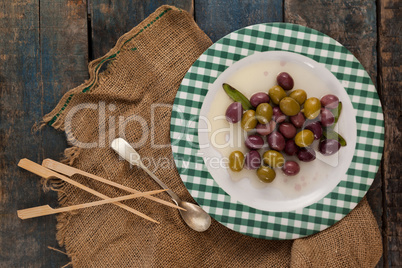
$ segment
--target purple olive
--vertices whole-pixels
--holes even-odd
[[[282,112],[279,107],[274,107],[273,110],[273,114],[272,118],[276,123],[280,123],[284,121],[285,121],[286,117]]]
[[[250,149],[251,150],[258,150],[262,148],[264,144],[264,142],[261,136],[255,135],[250,135],[246,138],[245,143],[246,147]]]
[[[290,117],[290,120],[296,128],[301,128],[305,122],[306,119],[305,118],[302,112],[299,112],[297,115],[293,116]]]
[[[264,103],[268,103],[270,102],[270,98],[269,98],[268,94],[267,94],[263,92],[259,92],[252,95],[250,99],[250,102],[252,106],[257,107],[259,104]]]
[[[291,77],[289,73],[285,72],[281,72],[277,77],[277,81],[278,85],[282,87],[285,90],[290,90],[293,88],[294,84],[293,78]]]
[[[335,118],[331,111],[327,109],[323,108],[321,108],[320,119],[321,123],[323,127],[328,127],[335,123]]]
[[[294,140],[291,139],[291,140],[286,141],[286,142],[285,146],[284,151],[287,155],[292,156],[297,154],[299,150],[299,148],[296,144]]]
[[[339,98],[337,96],[330,94],[323,96],[320,101],[323,108],[324,107],[330,109],[334,109],[338,107],[339,102]]]
[[[297,131],[294,125],[290,123],[286,122],[284,122],[279,126],[279,130],[284,137],[288,139],[289,139],[293,138],[296,134]]]
[[[317,140],[321,138],[323,130],[322,131],[322,127],[320,121],[315,121],[310,123],[304,128],[313,132],[314,136],[314,139]]]
[[[285,139],[282,134],[277,131],[274,131],[268,136],[267,141],[270,148],[277,151],[282,151],[285,147]]]
[[[243,113],[243,108],[240,102],[235,102],[231,104],[230,104],[227,109],[226,112],[226,120],[230,123],[236,123],[240,121],[242,117]]]
[[[316,154],[314,150],[312,148],[308,147],[303,147],[305,148],[300,148],[299,152],[297,154],[298,159],[301,161],[306,162],[310,162],[316,159]]]
[[[263,136],[265,136],[269,134],[275,129],[276,125],[275,121],[271,120],[268,124],[258,124],[256,127],[256,129],[257,133]]]
[[[341,146],[339,142],[337,140],[331,139],[325,139],[319,142],[319,151],[324,155],[331,155],[335,154],[339,150]]]
[[[245,157],[245,168],[248,169],[257,169],[260,167],[261,163],[261,157],[258,151],[254,150],[252,150],[248,152]]]
[[[300,171],[300,167],[298,163],[294,161],[287,161],[282,168],[283,171],[285,175],[289,176],[293,176],[298,174]]]

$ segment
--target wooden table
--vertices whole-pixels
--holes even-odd
[[[172,4],[190,12],[200,27],[214,41],[232,31],[251,24],[280,21],[296,23],[316,29],[332,37],[348,48],[360,61],[370,75],[380,95],[385,115],[385,146],[382,164],[372,187],[367,195],[383,236],[384,254],[377,267],[402,266],[402,181],[400,177],[401,163],[401,57],[401,1],[393,0],[302,0],[281,0],[227,1],[199,0],[151,1],[61,0],[46,1],[32,0],[16,1],[0,0],[0,171],[0,267],[60,267],[70,262],[65,255],[47,247],[58,248],[55,236],[56,230],[56,217],[50,216],[24,221],[18,220],[15,210],[43,204],[56,204],[56,194],[43,192],[38,177],[22,170],[16,166],[19,159],[26,157],[39,163],[46,157],[58,159],[67,145],[63,134],[47,127],[37,133],[33,127],[43,116],[51,110],[66,91],[80,84],[88,78],[87,65],[89,61],[105,54],[114,44],[119,37],[137,24],[162,4]]]

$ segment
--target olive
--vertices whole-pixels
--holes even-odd
[[[226,112],[226,120],[231,123],[236,123],[240,121],[242,117],[243,112],[243,108],[240,102],[235,102],[231,104],[230,104],[227,109]]]
[[[293,88],[294,84],[293,78],[291,77],[289,73],[285,72],[281,72],[277,77],[277,81],[278,85],[282,87],[285,90],[290,90]]]
[[[263,92],[259,92],[252,95],[250,99],[250,102],[252,106],[257,107],[259,104],[264,103],[268,103],[270,102],[270,98],[269,98],[268,94],[267,94]]]
[[[277,85],[269,89],[269,93],[268,91],[269,96],[273,103],[278,104],[281,100],[282,99],[287,96],[287,95],[283,88]]]
[[[292,156],[296,154],[299,150],[299,148],[294,141],[294,140],[291,139],[287,141],[286,142],[285,146],[284,151],[287,155]]]
[[[271,183],[275,178],[276,176],[276,172],[271,168],[266,166],[262,166],[258,168],[257,173],[258,178],[263,182],[267,183]]]
[[[292,98],[288,97],[284,97],[280,102],[280,108],[283,113],[288,116],[293,116],[297,114],[300,110],[300,106],[298,102]]]
[[[323,108],[321,108],[320,119],[321,123],[323,127],[328,127],[334,124],[335,120],[335,118],[331,111],[327,109]]]
[[[259,152],[255,150],[252,150],[248,152],[245,157],[245,168],[248,169],[256,169],[260,167],[261,163],[261,158]]]
[[[281,151],[285,148],[285,139],[281,133],[277,131],[275,131],[268,135],[267,140],[269,147],[274,150]]]
[[[273,115],[272,119],[277,123],[280,123],[286,120],[286,117],[282,112],[279,107],[274,107],[273,110]]]
[[[300,171],[300,167],[298,163],[294,161],[287,161],[282,168],[283,171],[285,175],[289,176],[293,176],[298,174]]]
[[[297,115],[293,116],[290,117],[290,120],[292,123],[296,128],[300,128],[304,125],[305,121],[305,117],[304,116],[300,111]]]
[[[281,124],[280,123],[279,130],[285,138],[289,139],[293,138],[296,134],[297,131],[295,126],[293,124],[286,122],[285,122]]]
[[[265,136],[269,134],[275,129],[276,125],[275,121],[273,120],[272,120],[267,124],[258,124],[256,127],[256,129],[257,133],[263,136]]]
[[[313,119],[317,117],[320,113],[321,105],[320,101],[316,98],[315,97],[311,97],[306,100],[304,104],[304,114],[307,119]]]
[[[339,142],[337,140],[331,139],[323,139],[325,140],[321,140],[319,144],[319,151],[324,155],[330,155],[335,154],[339,150],[341,146]]]
[[[301,161],[306,162],[310,162],[316,159],[316,155],[314,150],[313,149],[309,147],[304,147],[306,148],[300,148],[300,149],[297,154],[298,159]]]
[[[257,119],[260,124],[267,124],[271,119],[273,114],[273,110],[270,104],[266,103],[262,103],[258,105],[256,111],[256,115]]]
[[[290,97],[294,99],[301,105],[304,103],[307,98],[307,96],[306,92],[302,89],[298,89],[293,91],[292,91],[289,96]]]
[[[255,128],[257,124],[257,120],[255,116],[255,111],[253,110],[247,110],[243,115],[241,121],[241,125],[242,127],[245,131],[249,131]]]
[[[246,147],[250,149],[251,150],[258,150],[262,148],[264,144],[264,142],[261,136],[255,135],[250,135],[246,138],[245,143]]]
[[[321,138],[323,132],[322,127],[320,121],[313,121],[315,122],[308,123],[306,127],[304,128],[313,132],[314,136],[314,139],[317,140]]]
[[[244,161],[244,156],[242,152],[238,151],[234,151],[230,154],[229,159],[229,167],[232,171],[237,172],[241,171],[243,169]]]
[[[334,109],[338,107],[339,102],[339,98],[337,96],[330,94],[326,95],[321,98],[321,103],[322,107],[324,107],[330,109]]]
[[[268,165],[274,168],[278,168],[282,167],[285,161],[283,155],[279,152],[275,150],[267,150],[263,155],[263,161]]]
[[[297,146],[302,147],[306,147],[312,144],[314,140],[314,136],[313,132],[307,129],[305,129],[296,134],[295,138],[295,142]]]

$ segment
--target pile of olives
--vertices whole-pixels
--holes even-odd
[[[257,175],[260,180],[268,183],[273,181],[277,175],[275,169],[281,168],[285,175],[293,176],[299,173],[300,167],[296,161],[286,161],[284,155],[297,157],[301,162],[310,162],[317,158],[315,151],[311,146],[315,140],[319,140],[319,152],[325,155],[331,155],[337,152],[341,146],[337,138],[328,138],[323,136],[328,130],[332,130],[339,116],[341,106],[337,96],[330,94],[324,96],[320,99],[313,97],[308,98],[307,93],[302,89],[293,90],[294,82],[290,74],[283,72],[277,76],[277,84],[268,90],[268,94],[264,92],[255,93],[249,100],[240,92],[224,83],[224,86],[231,88],[230,96],[236,101],[229,106],[226,111],[226,118],[229,123],[239,123],[248,135],[245,141],[245,145],[249,150],[245,155],[240,151],[233,151],[229,157],[229,166],[231,170],[237,172],[243,169],[256,169]],[[269,145],[269,150],[265,151],[261,156],[259,151],[264,145],[264,137]],[[253,107],[245,110],[244,108]]]

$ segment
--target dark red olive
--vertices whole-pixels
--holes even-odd
[[[256,126],[256,130],[259,135],[265,136],[269,134],[275,129],[276,125],[275,121],[271,120],[268,124],[259,124]]]
[[[248,152],[245,157],[245,168],[248,169],[257,169],[260,167],[261,163],[261,157],[258,151],[254,150],[252,150]]]
[[[321,123],[323,127],[328,127],[334,124],[335,118],[331,111],[327,109],[323,108],[321,108],[320,119]]]
[[[285,121],[286,117],[286,115],[284,115],[278,106],[273,108],[273,114],[272,118],[276,123],[280,123],[284,121]]]
[[[250,102],[252,106],[257,107],[259,104],[264,103],[268,103],[270,102],[270,98],[269,98],[268,94],[267,94],[263,92],[259,92],[252,95],[250,99]]]
[[[289,139],[293,138],[296,134],[297,131],[295,126],[292,123],[284,122],[279,126],[279,130],[281,133],[285,138]]]
[[[340,143],[336,140],[332,139],[325,139],[319,142],[319,151],[324,155],[332,155],[339,151],[340,147],[341,147]]]
[[[281,87],[285,90],[290,90],[293,88],[294,84],[293,78],[291,77],[289,73],[285,72],[281,72],[277,77],[277,82],[280,87]]]
[[[305,122],[306,119],[305,118],[303,113],[301,112],[300,111],[297,115],[293,116],[290,117],[290,120],[295,127],[297,128],[301,128]]]
[[[298,163],[294,161],[287,161],[282,168],[283,171],[285,175],[289,176],[293,176],[298,174],[300,171],[300,167]]]
[[[284,150],[285,153],[290,156],[297,154],[298,150],[299,152],[299,147],[298,147],[293,139],[291,139],[287,141],[286,142]]]
[[[285,147],[285,139],[282,134],[277,131],[275,131],[268,135],[267,141],[270,148],[277,151],[282,151]]]
[[[240,121],[242,117],[243,113],[243,108],[240,102],[235,102],[231,104],[230,104],[227,109],[226,112],[226,120],[231,123],[236,123]]]
[[[303,147],[305,148],[300,148],[299,153],[298,151],[297,156],[299,160],[304,162],[308,162],[312,161],[316,159],[316,154],[314,150],[312,148],[308,147]]]
[[[339,102],[339,98],[337,96],[330,94],[323,96],[320,101],[323,108],[324,107],[330,109],[334,109],[338,107]]]
[[[261,136],[257,135],[250,135],[246,138],[245,143],[246,147],[250,149],[251,150],[258,150],[262,148],[264,144],[264,142]]]
[[[321,138],[323,130],[322,131],[322,127],[320,121],[313,121],[315,122],[308,123],[305,129],[307,129],[313,132],[314,136],[314,139],[317,140]]]

